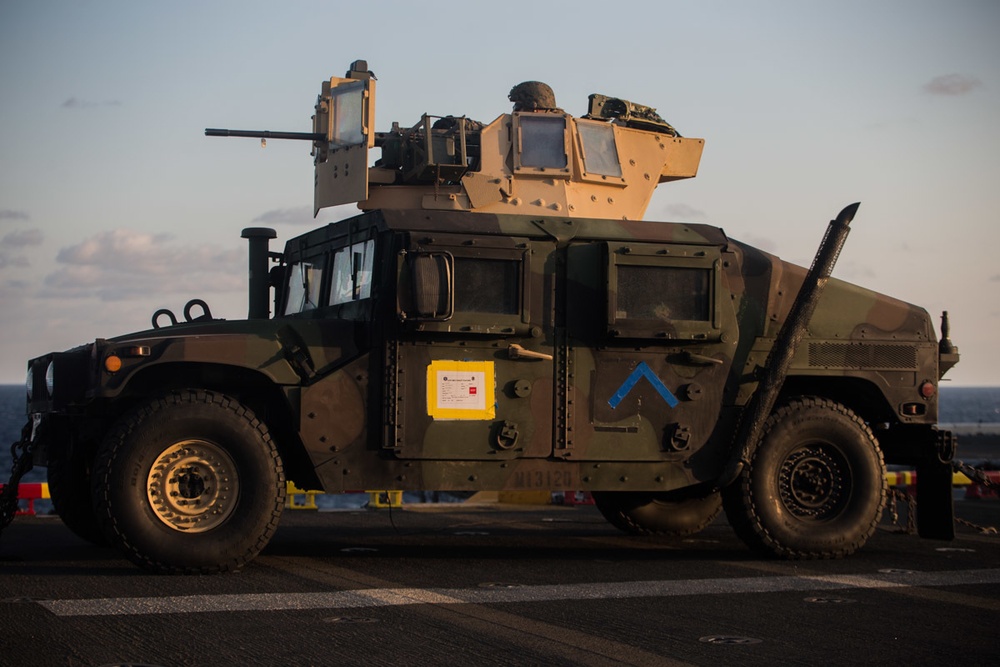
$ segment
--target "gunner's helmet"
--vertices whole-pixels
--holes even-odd
[[[508,97],[510,101],[514,103],[513,111],[536,111],[557,109],[556,99],[551,87],[544,83],[536,81],[527,81],[515,85],[510,91]]]

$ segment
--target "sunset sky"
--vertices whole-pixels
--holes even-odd
[[[936,318],[947,309],[962,361],[948,376],[955,385],[1000,385],[1000,265],[993,253],[1000,245],[1000,29],[1000,1],[892,1],[520,2],[163,2],[2,0],[0,13],[0,384],[23,383],[27,358],[147,327],[153,312],[163,306],[179,312],[192,297],[207,300],[215,316],[233,319],[247,315],[244,226],[273,226],[279,242],[352,212],[343,206],[312,217],[312,164],[307,143],[205,138],[204,127],[306,131],[321,81],[344,73],[351,60],[366,59],[378,78],[377,130],[416,123],[421,113],[465,115],[486,122],[509,110],[507,91],[521,80],[549,82],[562,108],[581,116],[590,93],[604,93],[654,107],[685,136],[706,138],[699,178],[659,187],[646,219],[704,222],[793,262],[809,265],[828,222],[845,204],[862,202],[834,275],[923,306]]]

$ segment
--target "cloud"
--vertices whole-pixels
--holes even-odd
[[[163,266],[164,254],[158,252],[161,245],[165,246],[173,239],[170,234],[148,234],[125,229],[117,229],[98,234],[74,246],[66,247],[59,251],[56,260],[62,263],[77,265],[100,264],[114,265],[120,269],[131,266],[147,271],[153,266]]]
[[[0,238],[0,270],[10,268],[24,268],[30,266],[28,258],[20,254],[12,254],[9,249],[19,249],[30,246],[40,245],[45,237],[42,231],[35,229],[24,230],[11,232]]]
[[[664,207],[664,212],[668,217],[686,220],[690,220],[694,219],[703,220],[707,218],[707,214],[701,210],[682,203],[674,203]]]
[[[4,280],[0,280],[0,308],[7,309],[22,301],[26,295],[30,293],[31,287],[30,282],[22,279],[11,278]]]
[[[841,279],[860,282],[870,281],[877,277],[877,273],[868,265],[860,263],[856,261],[849,261],[837,265],[833,273]]]
[[[320,212],[318,219],[314,217],[312,206],[306,206],[283,208],[270,210],[254,218],[251,223],[267,225],[280,225],[285,224],[301,226],[306,225],[317,227],[331,222],[335,222],[356,215],[360,212],[356,204],[351,203],[325,208]]]
[[[44,234],[41,230],[35,229],[25,230],[12,232],[4,236],[0,241],[0,245],[7,247],[23,247],[40,245],[44,239]]]
[[[255,223],[271,225],[280,224],[293,224],[297,225],[306,224],[315,224],[312,207],[306,206],[301,207],[283,208],[270,210],[254,218],[251,222]]]
[[[83,100],[74,96],[65,100],[60,106],[60,108],[75,110],[98,107],[114,107],[123,105],[119,100],[108,100],[99,102],[87,100]]]
[[[81,298],[96,297],[103,301],[142,299],[165,294],[181,294],[191,298],[202,294],[245,290],[246,274],[245,248],[216,247],[202,244],[192,246],[175,243],[171,235],[146,233],[125,229],[116,229],[98,234],[78,244],[61,249],[55,259],[63,266],[45,277],[40,298]]]
[[[1000,282],[1000,274],[994,274],[988,279],[992,282]]]
[[[23,211],[7,209],[0,209],[0,221],[26,221],[30,220],[29,214]]]
[[[774,255],[781,246],[775,239],[748,232],[744,234],[740,234],[734,237],[738,240],[746,244]]]
[[[923,86],[924,91],[933,95],[942,95],[955,96],[968,94],[977,88],[982,86],[982,82],[977,78],[956,73],[938,76],[932,79]]]
[[[30,263],[26,257],[19,255],[10,255],[6,253],[0,252],[0,270],[8,268],[24,268],[30,266]]]

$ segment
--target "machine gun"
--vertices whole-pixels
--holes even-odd
[[[313,132],[282,132],[247,130],[235,130],[215,128],[205,128],[205,136],[233,137],[254,138],[260,138],[265,146],[266,139],[299,140],[318,142],[325,138],[325,134]]]

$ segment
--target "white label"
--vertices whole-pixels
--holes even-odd
[[[481,410],[486,409],[486,374],[482,372],[456,371],[437,371],[437,408],[448,409]]]

